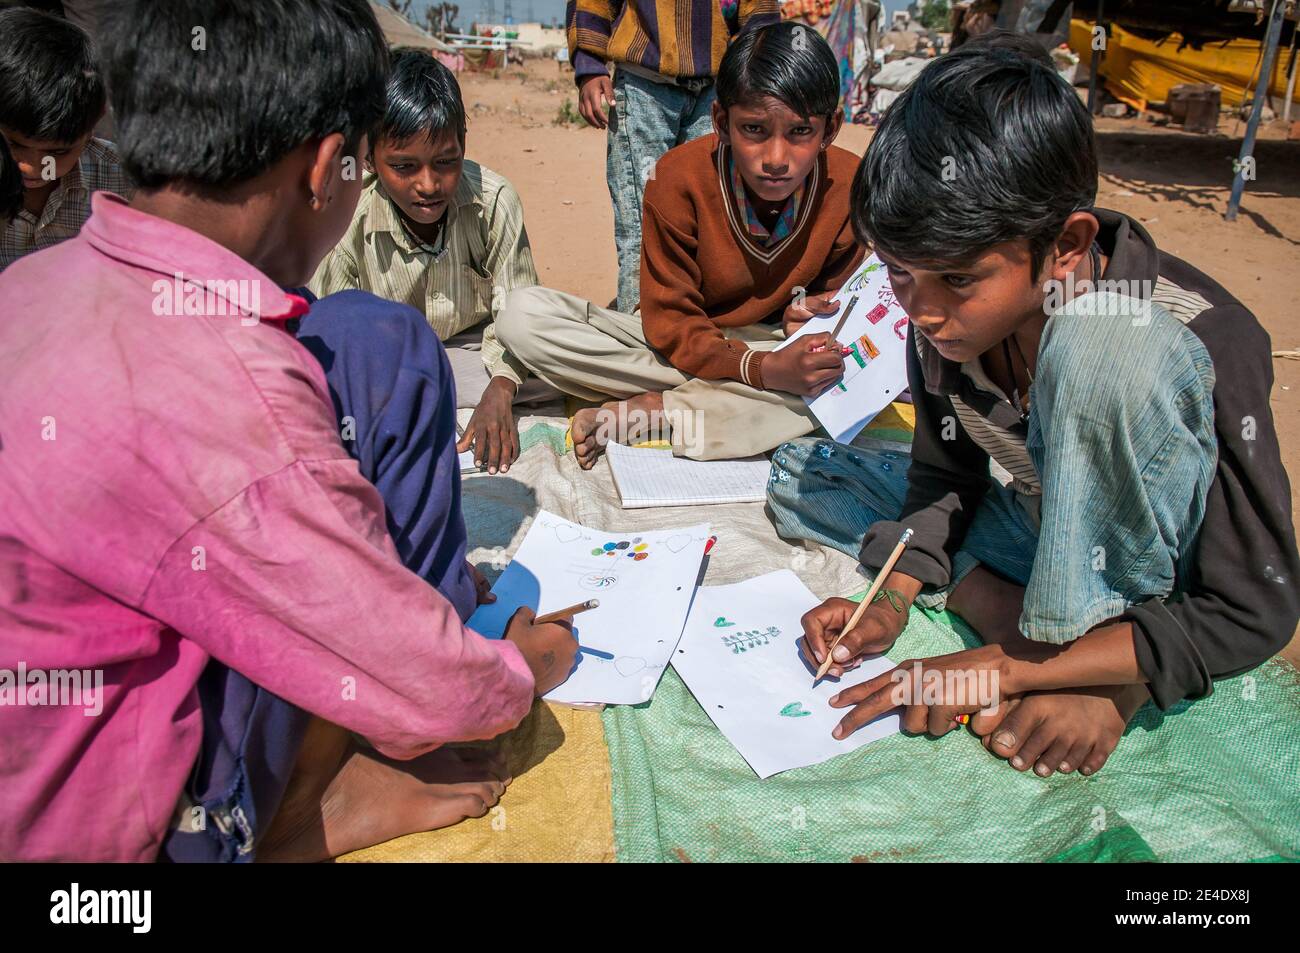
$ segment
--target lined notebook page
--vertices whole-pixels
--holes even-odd
[[[765,457],[759,456],[738,460],[698,461],[676,457],[667,449],[629,447],[612,441],[605,446],[610,468],[624,508],[636,508],[742,502],[761,502],[765,500],[770,463]]]

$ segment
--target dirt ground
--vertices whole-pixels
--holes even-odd
[[[1262,132],[1255,150],[1257,179],[1249,183],[1238,219],[1231,223],[1223,219],[1245,123],[1223,121],[1218,136],[1195,135],[1156,127],[1139,118],[1097,120],[1101,175],[1098,204],[1137,217],[1162,248],[1210,274],[1253,310],[1270,335],[1275,351],[1300,349],[1300,314],[1293,282],[1300,278],[1300,142],[1284,142],[1280,121]],[[572,72],[559,73],[553,61],[534,60],[508,70],[460,75],[468,120],[467,155],[508,177],[522,196],[540,282],[605,304],[615,297],[617,270],[610,199],[605,183],[605,133],[578,122],[556,122],[566,112],[576,119],[576,98]],[[1271,404],[1286,466],[1291,477],[1293,512],[1300,513],[1300,360],[1275,359]],[[870,141],[871,130],[862,125],[845,128],[837,143],[860,155]],[[1283,653],[1300,666],[1300,638]]]

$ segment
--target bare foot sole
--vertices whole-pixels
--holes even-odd
[[[590,469],[596,462],[610,440],[625,444],[650,439],[668,439],[670,432],[664,417],[662,395],[658,393],[646,393],[626,400],[609,402],[598,407],[581,409],[574,416],[571,426],[571,432],[576,459],[583,470]]]
[[[1054,772],[1069,773],[1076,770],[1086,776],[1098,772],[1116,748],[1128,723],[1150,695],[1143,684],[1076,689],[1028,694],[1004,706],[1002,718],[976,718],[971,728],[982,736],[985,747],[996,756],[1007,759],[1013,768],[1022,772],[1032,766],[1038,777],[1048,777]]]
[[[287,795],[258,851],[258,860],[277,862],[317,862],[408,834],[451,826],[467,818],[484,816],[498,801],[511,780],[500,757],[482,749],[441,748],[408,762],[395,761],[350,742],[341,765],[313,803],[308,803],[307,792],[299,789]]]

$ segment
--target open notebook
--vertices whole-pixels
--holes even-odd
[[[629,447],[612,441],[605,447],[610,468],[624,508],[636,508],[764,501],[770,464],[766,458],[759,456],[737,460],[699,461],[676,457],[667,449]]]

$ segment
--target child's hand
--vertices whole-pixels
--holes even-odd
[[[493,378],[486,388],[457,446],[457,452],[463,452],[473,445],[475,463],[480,467],[485,466],[490,474],[507,472],[510,465],[519,457],[519,438],[513,415],[513,401],[517,388],[508,378],[499,376]]]
[[[801,300],[797,298],[786,308],[783,317],[784,334],[788,337],[808,320],[815,316],[834,314],[840,309],[840,303],[831,301],[836,292],[825,292],[820,294],[805,296]]]
[[[604,74],[585,76],[581,82],[579,96],[579,112],[589,125],[602,130],[608,126],[608,111],[603,108],[602,99],[612,110],[615,99],[613,84],[609,76]]]
[[[573,668],[579,645],[572,632],[572,622],[567,620],[537,625],[533,623],[535,611],[527,607],[521,607],[510,619],[504,637],[515,643],[522,653],[535,679],[535,694],[540,697],[565,681]]]
[[[899,612],[890,600],[882,599],[872,604],[864,613],[857,626],[848,632],[835,649],[829,675],[839,677],[860,664],[862,657],[887,652],[906,626],[907,611]],[[805,635],[800,644],[802,654],[812,668],[819,669],[831,644],[858,607],[858,603],[842,598],[831,598],[804,615],[801,620]]]
[[[981,646],[929,659],[904,661],[895,668],[863,683],[846,689],[830,699],[830,706],[837,708],[851,708],[833,732],[834,737],[843,738],[888,711],[901,707],[900,725],[906,733],[940,736],[958,726],[957,716],[985,711],[991,712],[1022,693],[1023,686],[1017,684],[1006,648],[999,644]]]
[[[803,396],[819,393],[839,379],[843,374],[844,360],[839,346],[827,332],[802,336],[781,350],[766,352],[759,367],[764,389],[783,391]]]
[[[491,591],[491,583],[475,565],[467,560],[466,563],[470,576],[474,583],[476,592],[476,601],[478,606],[494,603],[497,598]]]

